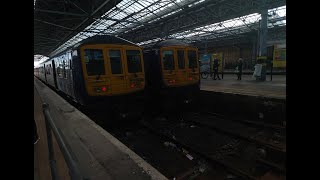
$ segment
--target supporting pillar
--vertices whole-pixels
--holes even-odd
[[[256,69],[260,69],[257,71],[256,78],[257,80],[264,81],[266,80],[266,69],[267,51],[267,30],[268,20],[267,22],[268,14],[268,10],[266,5],[266,1],[264,1],[262,5],[261,12],[261,19],[259,29],[259,47],[258,56],[257,60]]]

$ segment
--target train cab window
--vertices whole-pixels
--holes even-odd
[[[185,61],[184,50],[177,50],[178,64],[179,69],[185,69]]]
[[[142,72],[141,57],[140,51],[138,50],[127,50],[126,52],[128,68],[128,72],[131,73]]]
[[[197,62],[196,51],[192,50],[189,50],[188,53],[189,64],[189,68],[197,68]]]
[[[109,55],[111,67],[112,74],[122,74],[122,67],[121,58],[121,54],[120,50],[109,50]]]
[[[105,73],[105,68],[104,64],[103,51],[99,49],[86,49],[84,50],[85,54],[85,62],[87,71],[87,75],[89,76],[100,75],[104,75]]]
[[[162,52],[162,63],[163,61],[164,70],[174,70],[175,68],[174,60],[173,51],[171,50],[166,50]]]

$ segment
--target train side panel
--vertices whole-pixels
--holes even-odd
[[[68,50],[68,52],[64,53],[54,59],[54,61],[56,69],[56,76],[57,88],[58,90],[63,92],[67,95],[73,97],[74,92],[73,91],[73,84],[72,75],[70,75],[71,71],[70,72],[71,64],[71,54]]]

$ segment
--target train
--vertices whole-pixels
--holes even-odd
[[[141,107],[146,107],[144,111],[155,109],[157,105],[167,106],[168,102],[172,105],[176,102],[188,103],[192,102],[200,91],[200,77],[198,56],[198,52],[197,48],[183,42],[174,39],[161,41],[149,47],[142,47],[121,38],[109,35],[97,35],[83,40],[71,47],[41,63],[34,70],[34,75],[49,86],[56,90],[61,92],[77,103],[83,106],[88,106],[100,104],[103,108],[108,109],[114,112],[119,112],[124,116],[131,111],[137,111],[141,112]]]
[[[83,40],[71,47],[45,61],[40,63],[38,67],[34,69],[34,75],[47,84],[56,90],[61,92],[77,103],[85,107],[101,105],[106,109],[114,111],[128,112],[130,109],[134,109],[136,103],[141,101],[144,97],[143,91],[145,86],[145,78],[143,62],[142,48],[135,44],[124,39],[118,37],[107,35],[97,35]]]
[[[146,108],[155,108],[167,111],[168,110],[176,110],[176,107],[181,107],[186,104],[191,104],[196,101],[200,90],[200,70],[199,65],[198,50],[196,47],[175,39],[169,39],[160,41],[148,47],[144,47],[143,51],[145,71],[145,79],[146,84],[145,91],[147,99]]]

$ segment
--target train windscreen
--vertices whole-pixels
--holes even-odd
[[[173,50],[164,50],[162,53],[162,60],[164,68],[164,70],[173,70],[175,69],[175,65],[174,60]]]
[[[102,50],[94,49],[86,49],[84,50],[85,54],[85,60],[86,68],[88,76],[100,75],[104,75],[105,73],[104,61],[103,54]]]

